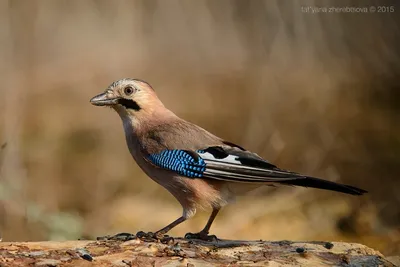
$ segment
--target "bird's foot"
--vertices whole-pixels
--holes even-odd
[[[139,231],[138,233],[137,231],[136,237],[144,241],[156,241],[162,238],[163,238],[164,235],[156,234],[158,233],[149,232]]]
[[[208,235],[208,233],[204,232],[201,232],[197,233],[189,233],[185,234],[185,239],[196,239],[205,241],[214,242],[220,240],[214,235]]]
[[[102,241],[112,240],[113,241],[121,241],[125,242],[131,240],[133,240],[137,238],[143,241],[150,242],[155,242],[159,241],[162,243],[166,244],[170,244],[174,242],[174,238],[164,234],[160,233],[147,232],[139,231],[136,235],[129,233],[119,233],[115,235],[110,235],[99,237],[97,237],[97,240]]]
[[[143,241],[152,242],[160,241],[162,243],[166,244],[170,244],[174,242],[174,238],[159,232],[154,233],[152,232],[147,232],[139,231],[135,236]]]
[[[100,241],[108,240],[119,241],[127,241],[135,239],[137,237],[133,234],[129,233],[119,233],[115,235],[108,235],[95,238]]]

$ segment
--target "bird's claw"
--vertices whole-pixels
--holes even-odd
[[[115,235],[109,235],[95,238],[100,241],[103,240],[123,241],[125,242],[126,241],[132,240],[136,238],[136,236],[130,233],[119,233]]]
[[[140,239],[148,239],[155,238],[155,236],[153,232],[148,232],[140,231],[136,233],[136,237]]]
[[[174,238],[169,236],[162,233],[158,233],[148,232],[139,231],[136,235],[136,237],[144,241],[151,241],[149,242],[159,241],[162,243],[166,244],[170,244],[174,242]]]
[[[136,235],[129,233],[119,233],[115,235],[108,235],[95,238],[99,241],[123,241],[123,242],[136,239],[137,238],[143,241],[152,242],[160,241],[162,243],[167,244],[171,244],[174,242],[174,238],[167,235],[160,233],[146,232],[140,231],[136,233]]]
[[[214,242],[220,240],[214,235],[209,235],[206,233],[200,232],[198,233],[188,233],[184,235],[185,239],[196,239],[205,241]]]

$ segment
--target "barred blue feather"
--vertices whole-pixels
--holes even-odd
[[[202,177],[204,172],[206,168],[206,164],[204,160],[200,157],[196,157],[190,153],[184,150],[165,150],[158,154],[153,154],[149,155],[149,160],[154,164],[162,168],[168,169],[176,172],[181,175],[183,175],[192,178],[198,178]]]

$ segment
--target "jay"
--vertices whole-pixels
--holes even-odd
[[[281,169],[256,154],[246,150],[240,146],[220,138],[198,126],[180,118],[164,106],[151,86],[143,80],[126,78],[112,83],[103,93],[93,97],[90,101],[93,105],[110,107],[116,111],[121,118],[129,151],[139,166],[149,177],[169,191],[179,202],[183,209],[183,215],[159,231],[150,234],[153,238],[160,239],[174,227],[195,215],[197,209],[211,209],[212,213],[203,230],[196,234],[187,233],[186,237],[208,240],[216,237],[208,235],[211,226],[220,209],[235,199],[235,197],[263,185],[290,185],[330,190],[353,195],[361,195],[367,191],[354,187],[304,175]]]

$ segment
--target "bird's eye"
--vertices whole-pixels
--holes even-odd
[[[133,87],[129,86],[128,86],[124,88],[124,93],[127,95],[131,95],[135,90]]]

